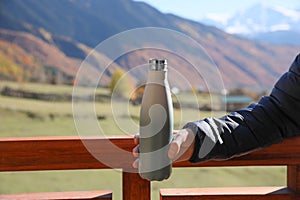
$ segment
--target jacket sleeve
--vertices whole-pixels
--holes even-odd
[[[186,124],[183,128],[189,128],[195,133],[195,142],[193,154],[189,162],[199,162],[213,159],[218,160],[228,159],[232,157],[247,153],[254,150],[268,146],[272,144],[277,143],[288,137],[300,135],[300,53],[291,66],[288,72],[282,75],[275,85],[270,95],[262,98],[257,104],[253,104],[246,108],[242,109],[220,118],[208,118]]]

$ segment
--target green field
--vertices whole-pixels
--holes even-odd
[[[0,129],[0,137],[7,137],[48,136],[51,135],[78,135],[74,123],[71,102],[51,102],[1,96],[0,94],[0,114],[1,118]],[[46,191],[61,191],[84,190],[111,189],[113,192],[115,200],[121,199],[121,173],[116,170],[74,170],[70,171],[52,171],[30,172],[5,172],[0,173],[0,193],[16,193]],[[159,188],[178,187],[210,187],[233,186],[281,186],[286,184],[286,167],[227,167],[225,168],[208,168],[174,169],[171,178],[166,181],[152,183],[153,195],[153,199],[158,199],[158,192]],[[130,105],[124,108],[124,104],[119,103],[111,104],[111,102],[96,102],[95,105],[96,114],[105,118],[98,121],[105,135],[114,135],[135,134],[137,130],[139,107]],[[19,88],[30,91],[64,94],[72,92],[72,86],[58,86],[39,84],[24,84],[5,82],[0,82],[0,89],[7,85],[14,88]],[[200,112],[190,109],[181,110],[177,109],[174,113],[175,117],[175,129],[179,128],[185,123],[200,118],[211,116],[211,112]],[[209,97],[206,96],[200,97],[201,101],[209,101]],[[109,93],[104,89],[99,89],[96,93]],[[112,106],[117,108],[118,112],[112,112]],[[124,128],[125,124],[131,124],[133,126]],[[117,120],[121,120],[124,124],[119,124]],[[184,96],[183,99],[189,99],[188,96]],[[223,113],[214,113],[214,115],[220,115]]]

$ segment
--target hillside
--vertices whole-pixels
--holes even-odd
[[[60,39],[60,43],[65,45],[59,47],[51,42],[43,40],[29,33],[23,32],[0,29],[0,58],[2,56],[0,68],[1,79],[6,80],[40,82],[45,82],[58,84],[62,83],[67,84],[71,84],[83,60],[92,50],[92,49],[82,44],[80,44],[67,40]],[[98,66],[96,61],[95,65],[89,68],[85,72],[84,77],[88,80],[94,79]],[[81,58],[76,58],[78,54],[74,57],[66,55],[73,52],[80,52],[82,56]],[[103,55],[98,54],[96,59],[105,60],[110,60]],[[109,79],[110,72],[102,78],[106,83]],[[112,71],[117,68],[121,68],[117,65],[113,65],[111,69]]]
[[[2,0],[0,10],[0,20],[1,35],[0,39],[20,47],[35,58],[44,66],[51,66],[71,77],[74,76],[81,62],[93,47],[113,35],[129,29],[150,26],[168,28],[185,34],[191,37],[201,44],[218,66],[221,73],[227,89],[242,87],[260,89],[269,89],[280,75],[287,69],[300,48],[296,46],[274,46],[240,38],[223,32],[218,29],[172,15],[163,13],[144,3],[127,0],[98,0],[41,0],[37,1],[33,0]],[[159,56],[161,52],[139,51],[122,57],[114,62],[118,62],[105,74],[107,79],[115,68],[121,67],[127,71],[138,64],[143,64],[152,56]],[[179,58],[170,56],[171,62],[182,64],[182,69],[185,74],[190,74],[190,66]],[[192,83],[199,83],[196,76],[188,76]],[[34,49],[42,49],[33,52],[26,45],[32,46],[32,43],[36,44]],[[16,33],[22,42],[10,39]],[[211,80],[218,82],[218,77],[211,74]],[[203,74],[210,74],[207,68],[202,67]],[[99,69],[99,62],[90,69],[95,70]],[[131,47],[121,45],[116,48],[126,49]],[[55,52],[45,57],[42,52]],[[85,72],[88,77],[96,74],[92,72]],[[23,42],[31,39],[35,37],[34,42]],[[107,59],[104,54],[96,56]],[[177,48],[187,45],[182,42]],[[193,55],[195,59],[198,55]],[[15,30],[13,32],[6,30]]]
[[[18,74],[11,74],[11,77],[7,76],[3,77],[4,79],[8,79],[20,81],[49,82],[53,82],[62,83],[67,79],[72,79],[80,65],[80,60],[72,59],[66,56],[58,49],[54,46],[45,42],[33,35],[28,33],[11,31],[7,30],[0,30],[1,52],[2,56],[5,57],[7,64],[1,67],[12,68],[14,65]]]
[[[40,67],[38,63],[34,62],[34,61],[30,55],[29,55],[22,49],[16,45],[1,40],[0,43],[0,79],[3,80],[21,81],[26,80],[32,81],[36,80],[35,72],[38,71],[38,74],[40,74],[39,71]],[[15,56],[14,58],[12,57]]]

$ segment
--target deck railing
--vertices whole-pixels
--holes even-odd
[[[122,176],[122,195],[124,200],[150,200],[151,192],[150,182],[140,178],[138,174],[127,172],[132,170],[133,157],[130,153],[126,154],[121,154],[113,149],[106,146],[108,140],[118,147],[126,151],[131,152],[134,146],[133,137],[118,137],[82,139],[78,137],[34,137],[32,138],[0,138],[0,171],[4,172],[9,171],[55,170],[92,169],[98,169],[119,168],[123,169]],[[172,199],[179,199],[183,200],[192,199],[218,199],[243,200],[252,199],[261,200],[270,199],[274,200],[283,199],[300,199],[300,137],[286,139],[285,141],[260,150],[255,151],[249,154],[224,161],[212,161],[196,164],[192,164],[188,162],[180,162],[172,164],[175,167],[204,167],[227,166],[287,166],[287,183],[286,187],[282,187],[220,188],[216,189],[210,188],[170,189],[160,189],[160,195],[161,199],[171,200]],[[104,153],[110,161],[109,166],[94,158],[86,148],[83,143],[87,142],[99,151]],[[43,194],[23,194],[28,196],[33,195],[32,199],[37,199],[39,195],[44,197],[43,199],[68,199],[68,197],[63,198],[58,195],[74,195],[67,193],[45,193]],[[111,199],[111,193],[108,191],[98,191],[98,197],[101,199]],[[21,194],[11,195],[0,194],[0,199],[15,199]],[[85,196],[83,191],[81,196],[75,192],[79,199],[93,199],[88,197],[91,193]],[[23,195],[20,199],[26,199]]]

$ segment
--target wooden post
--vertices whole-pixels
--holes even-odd
[[[288,188],[295,192],[295,193],[300,194],[300,165],[288,165],[287,168],[287,184]]]
[[[138,173],[136,173],[124,172],[123,170],[122,175],[122,182],[123,190],[122,188],[123,196],[123,200],[150,200],[151,198],[151,188],[150,181],[145,180],[140,177]]]

